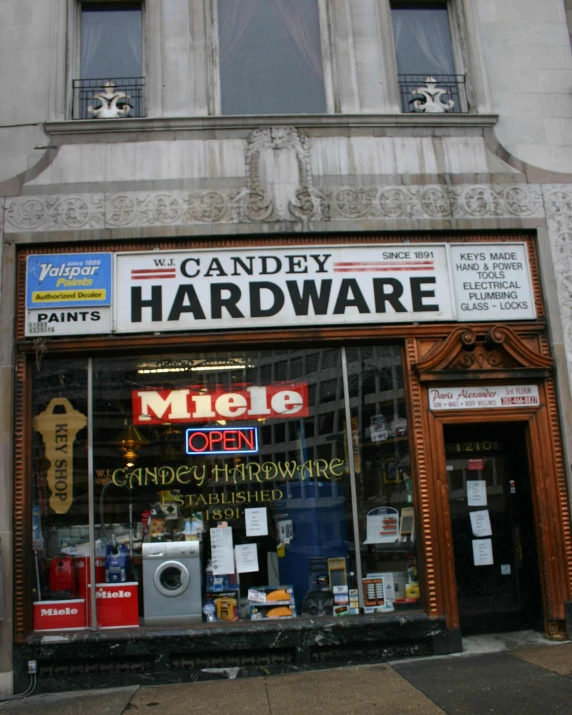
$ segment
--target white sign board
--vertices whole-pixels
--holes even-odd
[[[485,480],[468,480],[466,483],[468,506],[487,506],[487,484]]]
[[[233,546],[233,535],[231,526],[223,528],[210,528],[211,544],[211,554],[213,575],[226,575],[235,573],[235,566]]]
[[[430,409],[435,411],[440,410],[469,409],[528,407],[535,407],[540,405],[538,387],[534,385],[527,385],[523,386],[496,386],[492,387],[476,386],[451,387],[443,388],[429,388],[429,403]]]
[[[155,331],[229,329],[278,326],[359,324],[372,323],[429,322],[455,319],[450,282],[442,278],[448,275],[445,245],[394,246],[327,246],[263,249],[127,253],[116,256],[117,330],[123,333]]]
[[[492,536],[492,531],[489,513],[488,509],[470,512],[470,519],[473,536],[478,537]]]
[[[507,320],[530,319],[535,317],[534,302],[530,279],[526,246],[522,244],[468,244],[450,246],[451,256],[451,265],[457,308],[457,319],[461,321]]]
[[[472,541],[474,565],[477,566],[493,565],[494,563],[492,544],[492,539],[475,539]]]
[[[109,306],[95,309],[91,308],[82,309],[78,308],[35,310],[26,310],[26,316],[25,333],[27,337],[45,337],[69,335],[87,335],[107,333],[112,332],[112,310]]]

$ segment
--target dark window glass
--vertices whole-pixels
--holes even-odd
[[[81,17],[81,67],[80,74],[82,79],[90,79],[133,78],[142,76],[142,28],[140,3],[83,3]]]
[[[455,73],[447,9],[445,3],[394,3],[392,7],[392,20],[397,58],[398,72],[403,74],[450,75]]]
[[[326,112],[318,8],[317,0],[218,0],[218,15],[222,114],[258,114],[321,113]]]

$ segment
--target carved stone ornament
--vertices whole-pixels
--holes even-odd
[[[502,325],[496,325],[487,332],[461,327],[454,329],[447,338],[433,347],[413,368],[421,381],[473,379],[480,375],[488,379],[509,377],[538,378],[546,377],[550,372],[553,362],[552,358],[541,355],[532,350],[512,329]]]
[[[545,218],[540,185],[478,185],[340,186],[316,190],[310,169],[308,152],[304,148],[307,138],[297,140],[290,134],[290,149],[286,149],[282,140],[274,147],[266,129],[264,140],[260,136],[247,147],[247,185],[243,188],[211,188],[207,189],[118,192],[105,194],[29,195],[6,199],[5,233],[105,228],[179,226],[214,223],[230,224],[280,222],[323,222],[373,220],[376,229],[384,230],[384,223],[393,225],[396,220],[488,219]],[[268,174],[269,164],[285,165],[292,180],[282,184]]]
[[[106,81],[103,86],[103,90],[95,94],[93,98],[99,101],[100,105],[94,108],[92,104],[87,107],[87,111],[99,119],[120,118],[128,115],[131,109],[131,107],[125,100],[130,99],[130,95],[122,91],[116,90],[113,81]],[[123,100],[121,107],[117,106],[118,100]]]
[[[247,220],[282,221],[302,220],[307,221],[327,218],[326,196],[315,190],[313,184],[308,137],[304,135],[295,127],[274,127],[255,129],[248,139],[246,151],[246,190],[237,198],[240,203],[240,215]]]
[[[563,330],[569,379],[572,393],[572,185],[544,185],[543,191],[546,214],[558,295],[560,314]]]
[[[427,77],[425,81],[427,86],[421,86],[412,91],[411,96],[416,97],[421,96],[421,99],[414,99],[413,104],[415,111],[423,113],[443,113],[450,111],[454,108],[454,100],[443,101],[443,96],[449,94],[449,90],[437,87],[437,80],[433,77]]]

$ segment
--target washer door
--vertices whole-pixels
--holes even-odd
[[[158,592],[162,595],[168,597],[178,597],[186,591],[190,582],[190,575],[188,570],[185,565],[178,561],[171,560],[162,563],[156,570],[153,577],[154,584]]]

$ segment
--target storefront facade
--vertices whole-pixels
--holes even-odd
[[[3,94],[18,99],[0,106],[0,392],[0,566],[0,694],[25,691],[30,682],[29,661],[37,663],[37,692],[256,674],[460,651],[464,634],[531,627],[555,639],[572,634],[572,549],[569,517],[572,443],[572,192],[569,87],[572,59],[562,0],[523,7],[519,0],[270,0],[263,2],[226,0],[6,1],[1,44]]]
[[[163,683],[204,676],[210,668],[237,668],[254,674],[259,666],[288,670],[460,650],[462,634],[531,627],[564,638],[571,569],[567,495],[554,378],[533,234],[500,232],[466,236],[459,232],[428,235],[319,236],[308,245],[286,238],[202,241],[154,242],[152,247],[115,242],[41,252],[35,247],[18,251],[16,414],[22,422],[15,443],[15,538],[24,545],[15,568],[16,659],[37,660],[44,677],[60,689],[87,678],[95,685],[135,682],[150,675]]]

